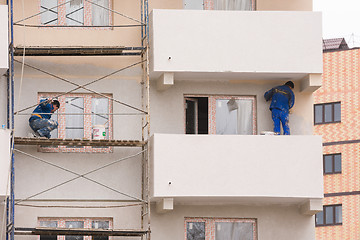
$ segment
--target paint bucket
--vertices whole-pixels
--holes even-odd
[[[93,128],[93,139],[98,140],[105,139],[106,137],[106,132],[105,125],[94,125]]]

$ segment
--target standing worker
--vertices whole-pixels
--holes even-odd
[[[272,100],[270,105],[270,109],[272,113],[272,119],[274,123],[274,130],[275,134],[280,135],[280,122],[282,123],[283,131],[283,135],[290,135],[290,129],[288,124],[289,122],[289,111],[293,106],[295,101],[295,97],[293,92],[294,84],[292,81],[288,81],[283,85],[275,87],[265,93],[264,97],[266,101]]]
[[[49,138],[51,137],[50,132],[58,127],[58,123],[55,121],[50,119],[52,113],[59,109],[60,105],[59,101],[55,100],[54,100],[50,99],[45,99],[40,101],[40,104],[36,107],[31,116],[29,119],[29,124],[32,129],[35,133],[35,136],[37,136]]]

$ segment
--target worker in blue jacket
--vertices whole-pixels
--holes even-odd
[[[49,138],[51,137],[50,132],[58,127],[58,123],[56,121],[52,120],[51,119],[51,114],[55,112],[55,111],[59,109],[60,105],[59,101],[55,100],[54,100],[50,99],[45,99],[40,101],[40,104],[36,107],[31,116],[29,119],[29,124],[32,129],[35,133],[35,136],[37,136]]]
[[[282,123],[283,131],[283,135],[290,135],[290,129],[288,124],[289,122],[289,111],[293,106],[295,101],[295,97],[293,92],[294,84],[292,81],[288,81],[283,85],[275,87],[271,89],[264,94],[264,97],[266,101],[272,100],[270,105],[270,109],[272,113],[272,119],[274,123],[274,130],[275,134],[280,135],[280,122]]]

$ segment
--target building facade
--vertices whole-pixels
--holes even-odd
[[[323,151],[324,171],[324,212],[317,214],[316,227],[316,239],[358,239],[360,236],[359,227],[359,208],[360,204],[359,191],[359,167],[358,163],[359,153],[359,124],[357,120],[359,116],[359,49],[342,50],[340,49],[336,51],[324,52],[324,61],[323,86],[314,93],[315,133],[323,136],[324,147]]]
[[[68,1],[14,0],[0,1],[13,29],[12,35],[1,43],[6,50],[0,57],[8,59],[8,41],[13,41],[14,57],[10,57],[10,66],[0,66],[10,70],[8,74],[1,77],[2,91],[1,96],[13,96],[14,100],[2,97],[1,120],[5,124],[3,138],[7,142],[12,133],[14,137],[13,180],[14,219],[7,223],[9,232],[13,223],[15,234],[28,234],[28,239],[64,239],[155,239],[207,239],[251,239],[304,240],[315,239],[315,214],[322,210],[323,189],[321,137],[313,135],[313,92],[321,86],[322,63],[321,14],[312,11],[312,0],[203,1],[161,0],[147,1],[74,0]],[[295,83],[296,102],[290,117],[291,136],[271,136],[260,134],[273,129],[269,103],[262,97],[266,91],[289,80]],[[59,123],[50,140],[29,139],[28,119],[39,100],[55,97],[62,104],[57,114],[52,115]],[[105,125],[103,145],[94,140],[93,132],[97,125]],[[8,174],[11,150],[2,157],[4,175]],[[1,197],[7,199],[9,188],[4,179]],[[1,209],[3,219],[9,207],[3,202]],[[14,118],[14,124],[8,123],[7,114]],[[13,69],[14,87],[10,82]],[[2,28],[6,30],[8,25],[1,22]],[[2,224],[2,236],[7,231]],[[10,103],[16,110],[7,109]],[[11,3],[14,11],[8,11]]]

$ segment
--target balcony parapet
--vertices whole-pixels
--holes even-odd
[[[322,143],[321,136],[292,136],[230,135],[192,135],[170,134],[154,134],[150,140],[151,152],[151,193],[152,201],[158,202],[168,199],[173,199],[174,203],[189,204],[285,204],[297,204],[302,207],[304,213],[311,213],[316,212],[312,207],[314,202],[321,202],[323,195],[322,157]]]
[[[163,74],[174,74],[174,80],[250,80],[254,81],[261,80],[282,80],[287,79],[303,81],[302,85],[305,91],[313,91],[322,85],[317,80],[322,72],[322,58],[321,13],[317,12],[295,11],[213,11],[191,10],[165,10],[155,9],[150,15],[150,78],[162,80]]]

